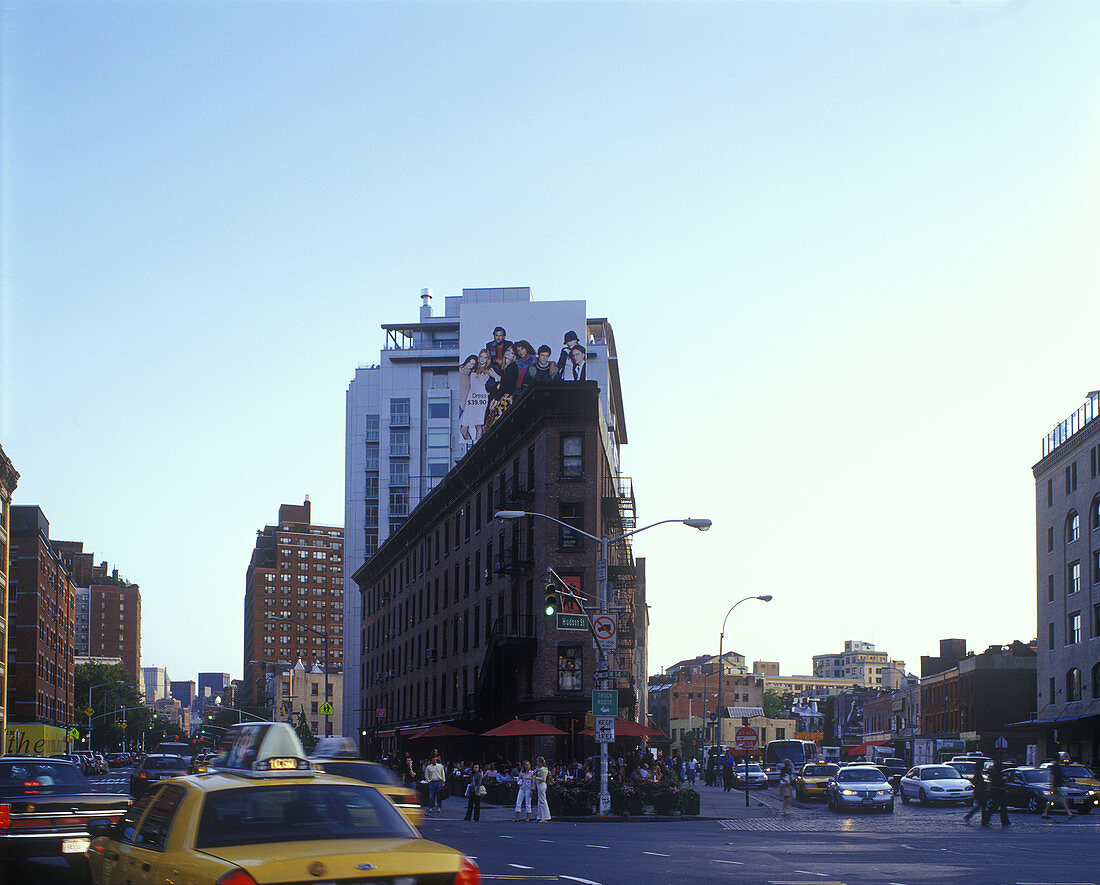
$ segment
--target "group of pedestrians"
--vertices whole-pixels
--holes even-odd
[[[533,770],[530,761],[524,761],[518,782],[518,790],[515,808],[515,822],[523,821],[532,822],[532,804],[534,803],[536,816],[534,820],[538,822],[549,822],[551,818],[547,797],[550,775],[544,757],[540,756],[536,760],[536,766]],[[520,815],[525,814],[525,819]]]

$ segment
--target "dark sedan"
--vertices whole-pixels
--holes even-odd
[[[1006,802],[1007,806],[1024,808],[1032,812],[1042,812],[1049,802],[1054,802],[1057,809],[1061,807],[1061,800],[1053,796],[1050,772],[1046,769],[1022,766],[1005,770],[1004,774],[1006,794]],[[1095,798],[1095,790],[1068,781],[1065,785],[1066,795],[1073,810],[1085,814],[1091,811]]]
[[[75,763],[59,759],[11,756],[0,758],[0,859],[48,856],[61,856],[82,858],[90,843],[88,824],[93,821],[117,822],[131,804],[130,796],[95,792]]]
[[[149,754],[142,761],[139,766],[132,771],[130,778],[130,794],[136,798],[150,785],[164,779],[185,776],[189,773],[189,766],[186,760],[179,756],[162,754]]]

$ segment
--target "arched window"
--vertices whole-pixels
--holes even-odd
[[[1067,544],[1078,540],[1080,532],[1080,519],[1079,514],[1075,511],[1071,511],[1067,518],[1065,538]]]
[[[1075,668],[1071,668],[1066,674],[1066,702],[1081,701],[1081,674],[1079,669]]]

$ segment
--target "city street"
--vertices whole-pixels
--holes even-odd
[[[1100,831],[1100,812],[1068,821],[1060,814],[1050,822],[1018,810],[1010,812],[1013,827],[1003,832],[995,822],[989,829],[963,821],[964,807],[923,807],[896,803],[894,814],[837,814],[818,803],[797,803],[791,817],[782,818],[774,789],[752,792],[747,809],[743,793],[725,793],[719,788],[700,787],[703,818],[661,822],[643,820],[599,822],[553,821],[548,824],[515,823],[511,808],[483,806],[480,823],[464,822],[465,800],[446,799],[442,816],[426,816],[420,832],[427,838],[451,845],[477,859],[485,881],[576,882],[600,885],[701,882],[728,882],[764,885],[820,885],[859,883],[914,885],[966,882],[994,885],[1098,885],[1094,846]],[[78,883],[85,881],[60,858],[25,864],[21,882]],[[128,768],[90,779],[101,790],[126,792]]]

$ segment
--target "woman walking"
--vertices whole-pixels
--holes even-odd
[[[479,764],[475,763],[472,767],[468,789],[468,802],[464,821],[479,821],[480,815],[480,808],[483,786],[483,776]]]
[[[546,765],[544,757],[539,756],[536,761],[535,781],[537,796],[537,809],[536,818],[538,822],[549,822],[551,817],[547,799],[547,792],[549,777],[549,771]]]
[[[532,794],[535,784],[535,775],[531,768],[531,761],[524,761],[518,777],[518,791],[515,809],[515,821],[520,821],[521,807],[526,814],[526,821],[531,822],[531,812]]]
[[[782,764],[779,785],[779,795],[782,800],[782,806],[781,813],[785,816],[789,815],[794,787],[794,764],[790,758],[786,758]]]

